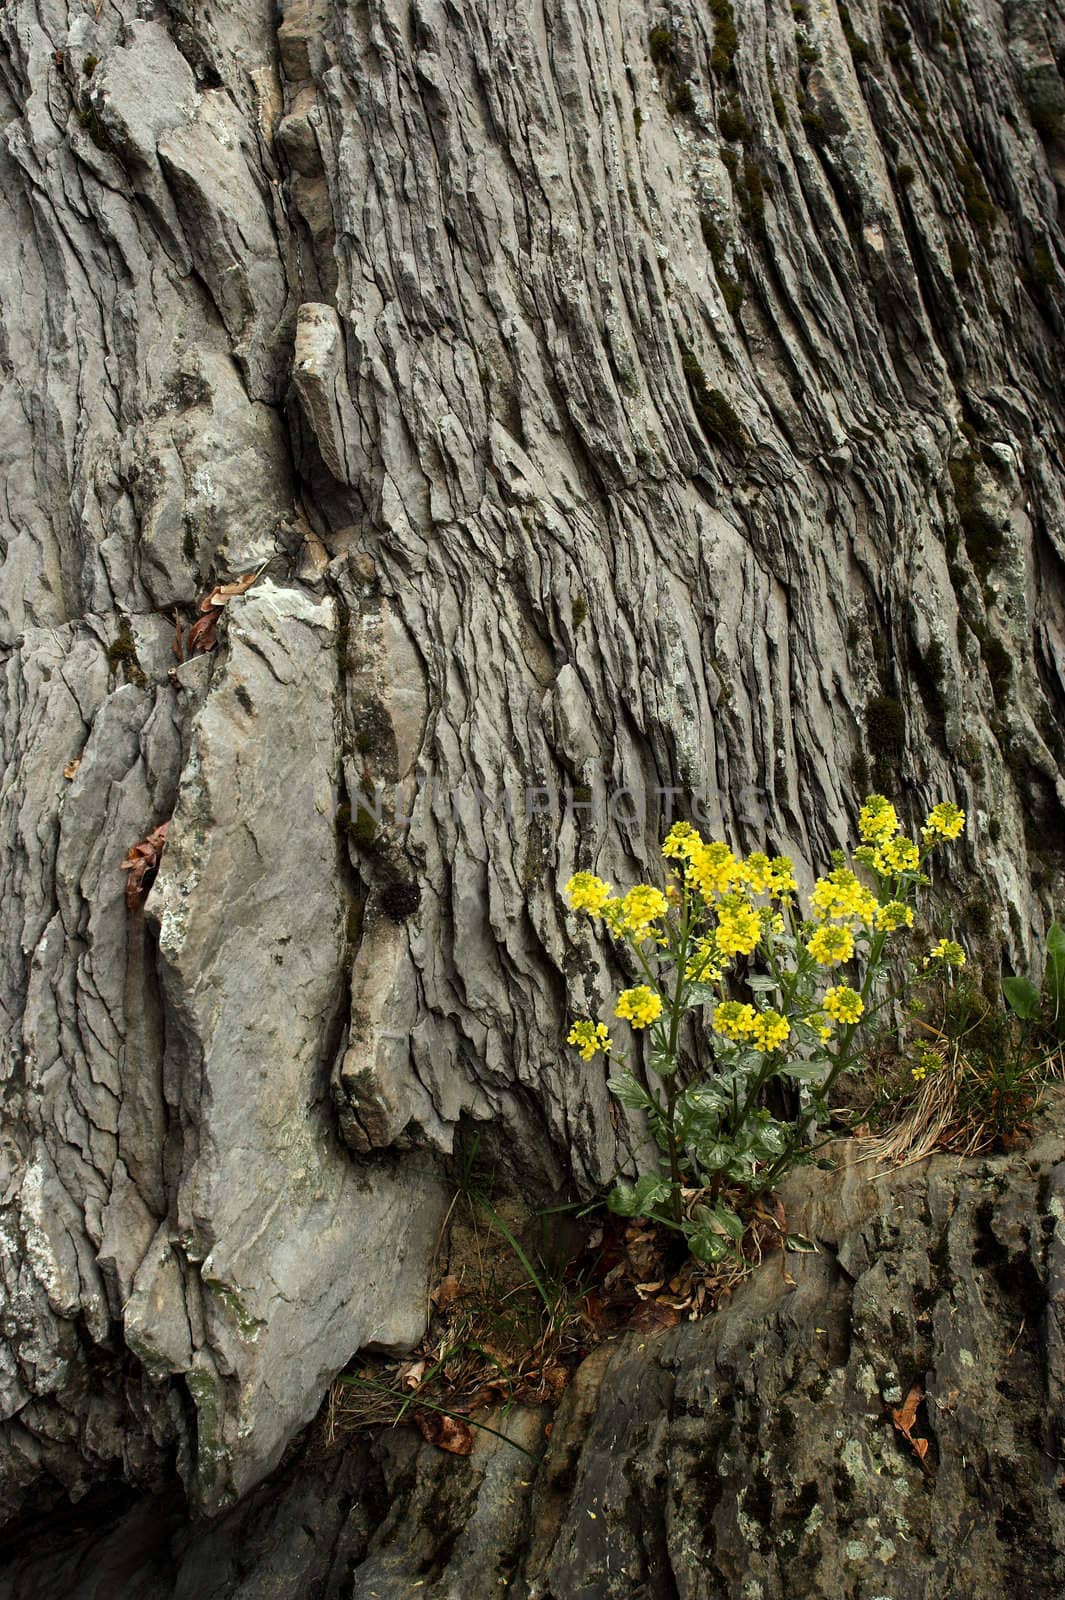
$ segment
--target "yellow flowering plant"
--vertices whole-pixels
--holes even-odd
[[[646,1084],[625,1062],[603,1021],[575,1020],[568,1039],[586,1062],[602,1052],[615,1067],[607,1087],[624,1107],[644,1114],[659,1156],[652,1168],[614,1188],[609,1203],[620,1214],[650,1216],[683,1232],[694,1257],[711,1263],[739,1250],[745,1224],[727,1195],[768,1190],[791,1166],[814,1157],[816,1128],[828,1120],[828,1095],[839,1076],[856,1065],[862,1030],[892,997],[884,992],[892,938],[913,928],[916,899],[929,880],[924,870],[933,851],[962,832],[965,813],[948,801],[932,807],[917,841],[903,835],[895,809],[885,797],[871,794],[861,808],[852,865],[837,851],[830,871],[815,882],[803,912],[791,860],[755,852],[743,860],[722,840],[707,841],[686,821],[671,827],[662,848],[667,874],[665,889],[640,883],[621,896],[593,872],[577,872],[564,887],[569,904],[628,947],[642,980],[618,995],[614,1013],[646,1044]],[[775,1114],[766,1103],[774,1081],[798,1085],[798,1111],[790,1118]],[[961,947],[943,938],[927,956],[948,972],[965,960]],[[683,1039],[687,1058],[712,1056],[712,1070],[685,1081],[680,1066]]]

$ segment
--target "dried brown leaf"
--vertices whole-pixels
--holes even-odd
[[[458,1278],[452,1274],[445,1276],[431,1293],[430,1298],[438,1310],[445,1310],[458,1298],[461,1291],[461,1287]]]
[[[66,764],[63,770],[63,777],[69,781],[74,778],[80,765],[80,758],[75,758]]]
[[[460,1418],[454,1417],[437,1412],[417,1411],[414,1420],[424,1439],[438,1448],[449,1453],[464,1456],[471,1455],[473,1447],[473,1433],[468,1424]]]
[[[126,907],[131,910],[141,905],[146,897],[156,874],[170,824],[169,818],[141,840],[130,848],[119,869],[129,873],[125,889]]]

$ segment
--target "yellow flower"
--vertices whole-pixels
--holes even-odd
[[[928,1068],[923,1064],[911,1068],[911,1077],[915,1083],[920,1083],[926,1078]]]
[[[797,884],[794,876],[793,863],[788,856],[779,856],[772,859],[769,864],[770,874],[769,893],[772,898],[781,898],[796,890]]]
[[[920,860],[919,850],[915,843],[904,837],[889,839],[875,851],[873,862],[874,869],[883,876],[888,876],[903,872],[916,870]]]
[[[873,794],[868,796],[859,814],[858,824],[860,837],[865,842],[879,845],[892,837],[898,830],[899,826],[895,808],[883,795]]]
[[[584,910],[594,917],[600,915],[611,894],[611,886],[595,875],[587,872],[578,872],[567,882],[564,892],[573,910],[578,911]]]
[[[904,927],[912,927],[914,922],[914,910],[901,901],[890,901],[879,907],[876,916],[876,928],[892,932]]]
[[[757,1014],[751,1005],[732,1000],[726,1000],[718,1004],[713,1012],[712,1025],[714,1031],[733,1041],[738,1041],[751,1034],[757,1023]]]
[[[689,957],[685,971],[686,981],[710,984],[717,982],[721,977],[724,969],[714,942],[709,938],[703,938],[697,941]]]
[[[810,903],[820,921],[829,917],[859,919],[870,926],[875,918],[877,906],[876,897],[860,883],[853,871],[844,867],[837,867],[825,877],[817,880],[811,893]]]
[[[702,844],[701,837],[689,822],[679,821],[670,828],[662,847],[662,853],[668,859],[689,859],[694,851]]]
[[[597,1052],[609,1053],[611,1043],[607,1028],[603,1023],[597,1023],[588,1020],[574,1022],[566,1042],[578,1049],[581,1056],[585,1061],[591,1060]]]
[[[926,843],[936,839],[953,840],[959,836],[965,825],[965,812],[951,802],[939,802],[929,813],[922,831],[922,836]]]
[[[789,1025],[786,1019],[777,1011],[770,1009],[757,1015],[751,1034],[751,1041],[755,1049],[767,1053],[778,1048],[785,1043],[789,1035]]]
[[[846,926],[825,925],[817,929],[807,944],[806,948],[818,964],[824,966],[832,966],[850,960],[854,952],[854,938],[851,929]]]
[[[638,939],[646,938],[650,932],[652,923],[666,913],[667,903],[664,895],[652,886],[637,885],[627,893],[621,904],[622,908],[621,927]]]
[[[721,904],[718,913],[718,922],[715,934],[716,947],[722,955],[748,954],[756,948],[761,934],[761,923],[758,913],[752,905],[740,895],[733,895]]]
[[[709,900],[716,895],[727,893],[739,881],[740,865],[727,845],[720,841],[713,841],[707,844],[700,843],[689,855],[689,873],[705,900]]]
[[[963,947],[956,942],[942,937],[929,953],[931,959],[937,959],[943,961],[948,967],[960,967],[965,964],[966,956]]]
[[[769,889],[773,880],[773,870],[768,856],[762,852],[754,852],[739,867],[740,878],[752,893],[759,894]]]
[[[827,989],[822,1002],[825,1011],[834,1021],[844,1024],[856,1023],[864,1012],[864,1004],[860,996],[852,987],[838,986]]]
[[[643,1029],[653,1022],[662,1014],[663,1006],[660,996],[648,986],[642,985],[624,991],[619,995],[615,1013],[618,1017],[629,1021],[633,1029]]]

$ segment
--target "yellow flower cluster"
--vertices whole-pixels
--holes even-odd
[[[966,956],[963,947],[955,941],[941,938],[929,953],[931,959],[937,959],[943,961],[948,967],[960,967],[965,964]]]
[[[722,977],[724,969],[719,952],[713,939],[709,937],[704,937],[696,941],[685,967],[685,977],[687,981],[709,984],[716,982]]]
[[[923,1064],[911,1068],[911,1076],[915,1084],[921,1083],[927,1076],[927,1065]]]
[[[953,840],[959,836],[965,825],[965,812],[951,802],[940,802],[931,810],[922,829],[922,836],[926,843],[935,840]]]
[[[862,885],[852,870],[844,867],[837,867],[825,877],[817,880],[810,896],[811,907],[820,921],[832,917],[839,919],[856,918],[870,926],[876,917],[877,905],[876,897]]]
[[[854,936],[849,926],[823,925],[814,932],[806,947],[817,963],[823,966],[833,966],[850,960],[854,953]]]
[[[914,913],[912,908],[897,900],[887,902],[880,906],[876,914],[876,925],[878,929],[893,932],[903,927],[912,927],[914,922]]]
[[[735,1042],[742,1040],[750,1035],[757,1023],[757,1013],[752,1005],[733,1000],[725,1000],[718,1004],[713,1012],[712,1025],[714,1031]]]
[[[566,883],[564,892],[573,910],[578,911],[586,911],[594,917],[601,914],[611,895],[611,886],[595,875],[587,872],[578,872]]]
[[[750,1037],[754,1048],[764,1053],[768,1053],[786,1043],[790,1031],[788,1022],[782,1015],[774,1010],[769,1009],[758,1015]]]
[[[688,871],[691,879],[707,901],[731,891],[741,880],[741,865],[727,845],[720,841],[715,841],[705,844],[700,841],[688,855]]]
[[[600,1051],[604,1053],[609,1051],[611,1044],[607,1028],[603,1023],[595,1023],[591,1021],[579,1021],[574,1023],[567,1038],[567,1042],[578,1049],[583,1060],[589,1061]]]
[[[662,847],[662,854],[668,859],[688,859],[693,851],[702,843],[700,836],[690,823],[680,820],[670,828]]]
[[[827,989],[822,1002],[824,1010],[835,1022],[845,1024],[857,1023],[864,1011],[864,1004],[860,995],[852,988],[844,986],[838,986]]]
[[[875,870],[884,877],[903,872],[916,870],[920,862],[920,855],[917,845],[907,838],[901,836],[886,841],[875,850],[872,863]]]
[[[757,947],[761,934],[761,922],[757,910],[741,895],[731,895],[723,900],[718,911],[718,921],[714,936],[718,950],[723,955],[749,954]]]
[[[615,1013],[618,1017],[628,1021],[634,1029],[641,1029],[650,1025],[661,1015],[663,1008],[661,997],[647,985],[642,985],[624,991],[619,995]]]
[[[771,1009],[759,1012],[750,1004],[729,1000],[718,1003],[712,1021],[713,1030],[733,1042],[748,1041],[757,1051],[769,1053],[786,1043],[790,1031],[788,1021],[778,1012]]]
[[[660,891],[649,885],[637,885],[626,894],[620,905],[620,930],[631,934],[638,939],[645,939],[651,932],[653,923],[667,912],[667,900]]]
[[[883,795],[873,794],[868,796],[859,814],[859,833],[862,840],[871,844],[880,844],[893,836],[898,830],[899,826],[895,808]]]

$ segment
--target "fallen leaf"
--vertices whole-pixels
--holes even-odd
[[[217,641],[217,624],[221,611],[211,608],[207,614],[197,619],[190,628],[187,637],[187,652],[189,656],[210,651],[215,648]]]
[[[912,1430],[915,1424],[918,1410],[924,1398],[924,1391],[920,1384],[913,1384],[901,1407],[892,1410],[892,1416],[895,1427],[910,1445],[926,1472],[931,1471],[926,1462],[929,1446],[928,1440],[914,1436]]]
[[[674,1327],[680,1322],[679,1313],[672,1307],[657,1301],[644,1301],[636,1309],[629,1320],[628,1327],[636,1332],[651,1333]]]
[[[80,765],[80,758],[75,758],[66,764],[63,770],[63,775],[65,779],[72,780],[75,776]]]
[[[445,1310],[457,1299],[460,1293],[460,1286],[458,1278],[452,1273],[442,1279],[430,1296],[433,1303],[439,1310]]]
[[[656,1281],[635,1284],[635,1292],[642,1299],[646,1299],[651,1295],[662,1289],[665,1281],[661,1279]]]
[[[417,1411],[414,1418],[416,1424],[426,1441],[449,1453],[464,1456],[471,1455],[473,1447],[473,1434],[468,1424],[460,1418],[437,1412]]]
[[[420,1384],[425,1373],[427,1364],[425,1360],[420,1360],[407,1368],[400,1375],[402,1381],[407,1388],[416,1389]]]
[[[156,874],[171,820],[167,819],[143,839],[131,847],[121,865],[120,869],[129,873],[125,889],[125,900],[128,909],[133,910],[142,904],[147,895]]]

